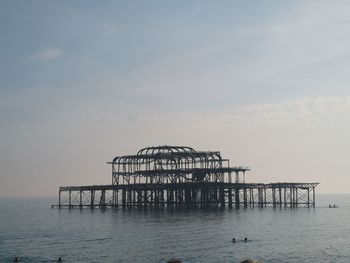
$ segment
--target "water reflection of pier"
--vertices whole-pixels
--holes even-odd
[[[52,207],[84,208],[83,207],[93,208],[97,207],[101,208],[160,207],[232,207],[239,208],[272,206],[277,207],[295,207],[302,206],[315,207],[315,189],[318,183],[271,183],[267,184],[253,183],[246,183],[245,176],[249,168],[241,166],[237,167],[230,167],[229,160],[221,158],[220,152],[214,151],[198,152],[189,147],[167,146],[142,148],[136,155],[131,155],[116,157],[110,163],[112,167],[112,185],[76,186],[59,187],[59,204]]]

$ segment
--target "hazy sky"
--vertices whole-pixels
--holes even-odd
[[[349,192],[350,146],[350,1],[102,1],[15,1],[0,1],[0,196],[55,196],[60,185],[106,184],[111,182],[111,168],[105,163],[117,155],[131,154],[143,147],[153,145],[187,145],[200,150],[220,150],[223,156],[230,159],[232,165],[246,165],[252,168],[246,179],[252,182],[321,182],[317,192]]]

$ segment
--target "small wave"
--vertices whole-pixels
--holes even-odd
[[[84,240],[84,242],[88,242],[103,241],[112,240],[112,238],[110,237],[106,238],[100,238],[88,239]]]

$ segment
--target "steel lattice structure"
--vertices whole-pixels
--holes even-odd
[[[112,162],[108,163],[112,165],[112,184],[116,185],[148,183],[155,183],[159,184],[164,183],[202,182],[232,182],[232,178],[231,173],[235,173],[237,183],[241,181],[244,182],[245,176],[245,172],[251,170],[247,167],[230,167],[228,159],[223,159],[219,151],[196,151],[192,148],[184,146],[160,146],[156,147],[149,147],[139,150],[136,155],[128,155],[115,157]],[[240,172],[243,176],[242,180],[239,179]]]
[[[248,167],[242,166],[231,167],[228,159],[222,158],[219,151],[198,151],[186,146],[166,146],[149,147],[141,149],[134,155],[127,155],[115,157],[110,163],[112,167],[112,185],[72,186],[59,187],[59,204],[53,206],[74,208],[75,207],[103,208],[110,207],[114,208],[149,207],[225,207],[225,206],[238,208],[242,206],[246,208],[255,206],[260,207],[270,206],[277,207],[296,207],[300,206],[315,207],[315,189],[318,183],[308,183],[282,182],[265,184],[261,183],[245,183],[245,173],[250,170]]]

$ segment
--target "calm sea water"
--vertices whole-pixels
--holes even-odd
[[[163,262],[172,257],[180,258],[184,262],[240,262],[244,259],[252,258],[265,262],[350,262],[350,195],[317,195],[317,208],[279,209],[268,208],[209,210],[136,210],[126,211],[63,209],[51,209],[50,204],[58,202],[54,199],[46,198],[27,199],[23,198],[0,198],[0,262],[11,262],[16,255],[23,262],[52,262],[60,257],[66,262]],[[328,203],[336,203],[340,208],[328,209]],[[233,236],[239,242],[231,243]],[[241,242],[246,236],[250,241]]]

